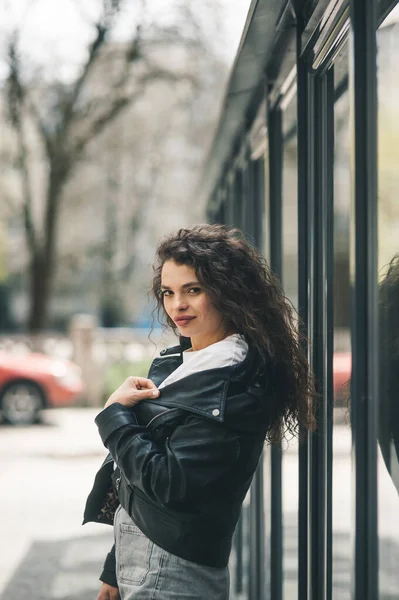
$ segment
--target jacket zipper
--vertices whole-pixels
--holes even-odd
[[[163,416],[165,416],[166,413],[170,413],[172,411],[180,410],[184,410],[186,409],[181,409],[177,407],[173,407],[171,408],[167,408],[166,410],[159,414],[154,416],[147,424],[146,427],[149,427],[150,423],[151,424],[157,419]],[[188,410],[187,412],[189,412]]]

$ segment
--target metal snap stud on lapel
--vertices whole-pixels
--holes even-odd
[[[212,411],[212,415],[215,416],[219,416],[220,413],[219,409],[215,409]]]

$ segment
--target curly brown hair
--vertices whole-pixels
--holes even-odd
[[[163,264],[169,260],[193,268],[199,281],[210,296],[214,305],[224,316],[231,329],[243,335],[249,345],[257,349],[263,361],[269,365],[269,372],[276,402],[273,419],[266,438],[270,442],[279,442],[286,433],[297,435],[300,430],[315,429],[314,404],[315,395],[313,379],[304,348],[306,342],[299,330],[296,311],[284,294],[278,278],[272,273],[265,259],[246,239],[241,230],[222,225],[202,224],[180,230],[161,241],[157,248],[152,290],[157,302],[156,310],[160,322],[169,326],[176,332],[176,326],[163,309],[163,296],[161,292],[161,273]]]

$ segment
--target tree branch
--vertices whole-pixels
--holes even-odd
[[[33,100],[29,96],[25,91],[25,97],[26,105],[30,113],[36,124],[38,130],[41,135],[43,142],[47,152],[48,158],[50,159],[53,153],[53,142],[50,135],[47,131],[43,121],[42,120],[37,107]]]
[[[81,74],[76,81],[69,98],[66,103],[64,108],[62,122],[62,134],[65,140],[74,119],[74,111],[81,92],[87,80],[97,61],[99,54],[105,43],[108,34],[112,27],[113,19],[120,9],[120,0],[104,0],[103,5],[103,10],[100,19],[95,23],[96,35],[89,48],[87,60],[83,67]],[[138,56],[138,50],[140,31],[140,27],[137,27],[135,37],[130,45],[125,57],[126,63],[136,59]]]
[[[9,114],[11,123],[17,135],[18,151],[18,160],[22,181],[23,210],[24,222],[27,238],[29,248],[32,253],[36,252],[37,246],[32,214],[32,198],[29,177],[28,155],[27,146],[24,133],[23,116],[23,110],[26,97],[26,92],[20,80],[20,67],[17,46],[18,38],[16,32],[10,42],[8,53],[9,54],[10,73],[8,80],[8,93],[7,97]]]
[[[133,99],[125,96],[117,99],[112,103],[110,107],[95,119],[91,124],[86,134],[79,139],[73,146],[71,150],[72,159],[71,160],[73,164],[77,161],[89,142],[103,131],[107,124],[114,120]]]
[[[92,68],[95,63],[96,57],[101,47],[103,46],[108,30],[105,25],[98,23],[96,25],[97,32],[95,38],[90,46],[87,60],[83,68],[80,76],[76,81],[69,98],[65,105],[63,113],[63,120],[62,118],[63,125],[62,129],[65,138],[73,118],[74,108],[84,84],[87,79]]]
[[[98,117],[93,120],[84,136],[81,136],[72,147],[69,154],[72,156],[72,162],[75,162],[84,150],[88,143],[103,131],[108,124],[117,118],[124,108],[133,103],[144,94],[147,85],[155,81],[166,81],[171,83],[175,83],[186,79],[194,83],[196,81],[192,74],[188,73],[177,74],[159,67],[152,66],[150,71],[140,76],[137,80],[135,93],[129,95],[125,95],[115,99]]]
[[[32,254],[36,252],[37,246],[36,238],[32,215],[32,198],[29,177],[29,170],[27,156],[27,150],[22,122],[20,122],[16,132],[17,132],[19,152],[19,167],[21,171],[22,181],[23,207],[24,226],[26,231],[29,248]]]
[[[33,254],[37,248],[37,243],[32,214],[32,197],[30,183],[27,150],[22,122],[18,131],[19,153],[19,160],[22,177],[23,199],[23,207],[24,223],[27,235],[28,243],[30,249]]]

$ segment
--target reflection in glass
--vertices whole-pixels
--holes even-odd
[[[283,154],[282,221],[282,282],[285,293],[296,309],[298,304],[298,207],[297,184],[297,104],[296,94],[283,112],[283,137],[284,141]],[[283,441],[282,469],[283,503],[283,598],[287,600],[296,600],[298,593],[298,445],[297,440],[293,439],[288,441]]]
[[[399,453],[399,205],[398,201],[399,187],[399,83],[397,75],[397,53],[399,49],[399,16],[396,8],[381,26],[378,33],[378,76],[379,180],[378,201],[379,243],[378,252],[379,282],[379,364],[380,376],[379,399],[378,467],[379,576],[380,600],[392,600],[399,597],[399,463],[398,459]]]
[[[271,582],[271,573],[270,569],[271,557],[270,531],[271,527],[271,470],[270,466],[271,464],[271,450],[270,445],[266,444],[264,449],[263,456],[263,471],[264,493],[263,491],[264,499],[263,505],[264,509],[264,528],[265,550],[265,583],[266,597],[269,597]]]
[[[334,182],[334,346],[333,368],[334,390],[333,453],[333,555],[332,592],[333,600],[351,600],[351,591],[352,548],[351,541],[352,517],[351,476],[351,433],[348,403],[351,361],[350,310],[350,279],[349,275],[350,245],[351,185],[351,139],[349,93],[346,83],[348,69],[347,46],[341,52],[334,67],[335,89],[339,96],[335,103],[334,111],[335,131]]]

